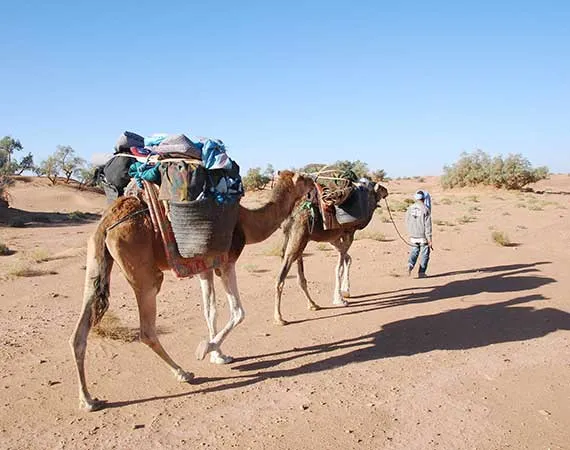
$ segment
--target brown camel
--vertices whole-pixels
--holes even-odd
[[[134,291],[138,305],[140,322],[140,340],[146,344],[171,368],[178,380],[187,382],[193,378],[193,374],[185,371],[172,360],[160,343],[156,333],[156,298],[163,280],[163,272],[169,269],[162,243],[155,233],[150,215],[138,213],[147,207],[140,198],[129,196],[119,198],[105,213],[88,243],[86,275],[82,311],[70,341],[78,375],[80,407],[91,411],[99,408],[105,403],[91,397],[87,389],[84,364],[88,333],[93,325],[99,322],[109,306],[110,278],[112,266],[116,262]],[[209,340],[200,343],[195,355],[201,360],[211,352],[211,362],[226,363],[232,359],[221,353],[220,346],[231,330],[243,320],[244,316],[237,285],[235,264],[245,245],[262,241],[269,237],[291,213],[296,202],[313,189],[314,183],[310,177],[288,171],[280,172],[269,202],[260,208],[251,210],[240,206],[239,217],[233,235],[229,261],[215,271],[221,278],[231,311],[230,320],[219,333],[216,328],[216,312],[212,270],[199,274],[203,297],[204,311],[209,331]],[[137,214],[111,228],[109,228],[133,213]]]
[[[309,241],[330,242],[339,254],[338,262],[335,271],[335,287],[333,299],[333,305],[346,306],[348,302],[343,297],[350,297],[350,285],[349,272],[352,259],[348,253],[354,239],[355,232],[365,227],[371,221],[374,211],[379,205],[380,200],[388,196],[388,192],[386,188],[378,184],[371,183],[367,186],[368,192],[369,212],[368,216],[361,220],[344,224],[340,228],[324,230],[322,217],[318,211],[318,206],[313,202],[310,208],[301,208],[299,202],[294,213],[286,220],[283,227],[284,235],[284,241],[282,251],[282,265],[278,277],[276,287],[274,314],[275,324],[282,325],[288,324],[282,317],[280,306],[285,280],[293,262],[297,261],[297,281],[307,300],[309,310],[316,310],[320,308],[312,299],[308,291],[306,278],[304,272],[303,252]]]

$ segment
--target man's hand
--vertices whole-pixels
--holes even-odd
[[[431,240],[429,242],[428,240],[428,245],[430,249],[431,250],[433,251],[434,250],[433,243]]]

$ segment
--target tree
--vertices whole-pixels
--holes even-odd
[[[5,156],[5,162],[4,166],[7,166],[8,168],[12,167],[12,163],[13,155],[15,151],[22,151],[23,147],[19,140],[15,139],[10,136],[4,136],[0,141],[0,153],[3,153]]]
[[[382,182],[387,180],[386,171],[383,169],[379,169],[374,171],[369,174],[372,181],[377,182]]]
[[[311,173],[312,173],[318,172],[328,166],[326,164],[316,163],[310,163],[299,169],[300,172]],[[297,170],[292,170],[295,171]]]
[[[261,168],[257,167],[258,168],[250,168],[242,180],[245,190],[261,190],[267,185],[270,180],[269,178],[261,173]]]
[[[274,167],[270,164],[268,164],[264,172],[263,171],[263,176],[267,177],[271,182],[271,188],[273,188],[274,181],[275,175],[275,171]]]
[[[78,174],[80,169],[86,164],[85,160],[75,155],[75,150],[70,146],[66,146],[58,145],[54,156],[60,170],[64,173],[66,179],[66,183],[69,183],[70,178],[74,175]]]
[[[78,180],[80,184],[80,189],[82,189],[86,186],[92,185],[91,186],[95,185],[94,180],[95,171],[98,169],[98,166],[92,165],[87,166],[89,167],[83,167],[78,170]]]
[[[345,160],[340,160],[335,162],[333,166],[337,169],[343,173],[346,173],[350,178],[354,174],[357,180],[364,177],[369,177],[369,172],[368,165],[360,160],[353,161]]]
[[[498,156],[492,158],[481,150],[471,153],[462,153],[459,160],[451,166],[445,166],[441,181],[444,188],[484,185],[492,185],[498,188],[515,189],[521,189],[526,185],[548,177],[549,172],[547,167],[533,168],[529,160],[520,154],[511,154],[506,157]]]
[[[20,162],[18,163],[18,167],[16,171],[18,175],[21,175],[24,171],[28,170],[33,171],[35,167],[32,153],[28,153],[28,155],[24,156]]]
[[[51,155],[44,161],[40,164],[38,172],[39,174],[47,177],[51,182],[54,186],[56,184],[58,175],[60,171],[59,164],[58,160],[56,159],[55,155]]]

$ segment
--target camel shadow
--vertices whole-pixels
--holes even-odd
[[[382,325],[379,330],[369,334],[336,341],[264,354],[254,355],[237,360],[232,369],[241,374],[228,377],[199,378],[192,381],[193,385],[213,385],[176,394],[116,402],[105,404],[103,408],[114,408],[161,400],[185,397],[192,395],[238,389],[268,380],[295,377],[303,374],[324,372],[352,364],[405,356],[411,356],[438,350],[463,350],[484,347],[495,344],[536,339],[560,330],[570,330],[570,313],[553,308],[537,308],[523,305],[528,302],[548,300],[543,296],[535,294],[487,305],[478,305],[404,319]],[[310,356],[312,361],[289,368],[277,368],[281,365],[301,360]]]
[[[373,297],[349,302],[348,311],[344,308],[329,308],[346,312],[290,321],[289,324],[296,324],[364,313],[387,308],[424,303],[461,297],[467,297],[482,293],[499,293],[516,292],[536,289],[547,284],[557,282],[553,278],[538,276],[529,276],[524,274],[537,271],[537,269],[529,268],[480,278],[453,281],[443,285],[435,285],[422,287],[406,288],[405,292],[397,291],[389,291],[385,293],[394,295],[372,294]]]

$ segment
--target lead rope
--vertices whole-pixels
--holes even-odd
[[[400,233],[396,225],[394,220],[389,206],[387,200],[385,196],[384,198],[386,205],[387,210],[388,210],[391,221],[397,233],[400,238],[406,245],[411,247],[415,247],[414,245],[409,243]]]

